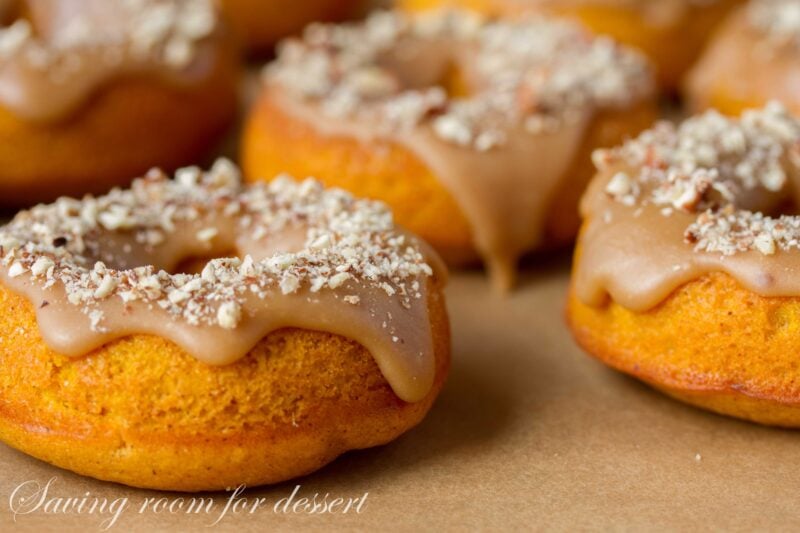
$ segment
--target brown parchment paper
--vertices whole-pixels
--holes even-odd
[[[506,299],[493,295],[480,271],[453,275],[448,292],[454,335],[454,363],[449,382],[429,416],[419,427],[388,446],[346,455],[314,475],[274,487],[246,489],[239,497],[264,499],[264,505],[254,513],[221,514],[231,494],[215,494],[212,512],[202,514],[137,512],[144,498],[180,498],[91,480],[60,470],[0,445],[0,531],[98,531],[111,514],[12,513],[12,495],[18,484],[36,482],[44,485],[52,478],[50,497],[129,498],[130,504],[110,531],[307,531],[366,530],[391,531],[634,529],[638,530],[787,529],[800,523],[800,436],[796,432],[766,428],[713,415],[677,403],[588,359],[573,343],[561,319],[568,276],[568,257],[533,261],[519,290]],[[359,513],[316,515],[275,512],[273,505],[291,494],[299,483],[298,497],[329,493],[334,497],[359,497],[369,493]]]

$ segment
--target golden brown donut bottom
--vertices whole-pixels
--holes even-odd
[[[591,355],[613,368],[637,378],[679,400],[721,414],[769,425],[800,428],[800,364],[796,361],[800,348],[800,298],[762,297],[742,287],[729,274],[711,273],[681,286],[656,307],[645,312],[631,311],[612,301],[601,307],[587,306],[571,291],[568,298],[567,321],[578,344]]]
[[[5,311],[0,322],[0,359],[4,370],[0,378],[0,440],[35,457],[84,475],[143,488],[185,491],[216,490],[233,486],[275,483],[315,471],[348,450],[386,444],[421,421],[441,389],[450,363],[449,325],[440,282],[432,280],[428,302],[437,369],[434,386],[422,401],[408,404],[397,397],[384,378],[370,353],[354,341],[324,332],[290,329],[280,330],[264,338],[245,358],[231,365],[217,367],[202,364],[169,341],[150,335],[133,335],[107,345],[79,359],[69,359],[50,350],[40,338],[31,303],[0,286],[0,305]]]

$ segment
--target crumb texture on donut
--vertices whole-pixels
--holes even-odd
[[[578,342],[586,351],[612,367],[636,377],[684,401],[716,412],[765,424],[800,428],[800,362],[796,356],[800,351],[800,298],[764,298],[744,288],[729,275],[716,273],[707,275],[683,285],[656,307],[645,312],[633,312],[614,302],[601,307],[585,305],[573,292],[569,297],[568,315],[571,328]]]

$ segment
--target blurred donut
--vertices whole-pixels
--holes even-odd
[[[236,112],[238,72],[235,48],[221,27],[211,0],[143,0],[135,3],[116,0],[25,0],[20,3],[20,18],[0,30],[0,206],[29,205],[65,194],[78,195],[90,192],[101,192],[126,183],[155,164],[170,169],[201,159],[226,130]]]
[[[691,108],[697,109],[714,108],[726,114],[739,115],[744,109],[762,106],[771,100],[779,100],[796,114],[800,114],[800,2],[793,0],[755,0],[731,16],[719,30],[706,51],[687,78],[686,91]]]
[[[493,14],[511,14],[529,11],[538,11],[563,16],[574,17],[596,33],[610,36],[624,44],[636,47],[644,52],[658,68],[659,81],[666,90],[678,89],[684,74],[700,54],[709,36],[728,12],[744,0],[400,0],[400,5],[412,10],[418,10],[444,6],[462,6]]]
[[[239,35],[247,49],[258,52],[268,50],[281,39],[300,32],[305,26],[313,22],[334,22],[344,20],[358,13],[366,4],[368,0],[303,0],[287,6],[286,2],[278,0],[221,0],[223,8],[230,22]]]
[[[258,180],[284,169],[295,174],[313,175],[328,185],[342,187],[359,196],[381,199],[392,207],[398,222],[431,243],[450,263],[458,265],[482,258],[499,287],[512,285],[520,255],[572,242],[579,224],[576,203],[591,175],[590,153],[595,147],[612,145],[650,125],[657,114],[651,68],[640,54],[591,35],[571,22],[536,17],[515,21],[491,21],[469,11],[448,11],[414,16],[396,12],[377,13],[359,25],[309,27],[303,39],[285,42],[275,63],[266,67],[263,92],[250,116],[243,141],[243,163],[247,180]]]

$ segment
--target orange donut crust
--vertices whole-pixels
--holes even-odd
[[[705,6],[693,6],[688,8],[686,14],[670,25],[655,25],[644,19],[636,10],[615,5],[610,1],[605,4],[590,2],[580,5],[563,5],[550,8],[550,13],[576,18],[596,33],[609,35],[621,42],[635,47],[643,51],[658,67],[660,82],[665,89],[673,90],[678,88],[684,74],[697,58],[713,30],[731,9],[741,4],[743,0],[720,0]],[[454,5],[473,9],[490,14],[502,14],[522,10],[519,3],[501,0],[399,0],[400,5],[411,10],[423,10],[448,5]]]
[[[754,74],[752,80],[755,82],[751,92],[747,94],[735,94],[731,87],[722,78],[714,85],[713,89],[707,93],[693,95],[688,98],[690,108],[697,113],[707,109],[714,109],[725,115],[740,116],[745,110],[762,108],[773,99],[768,86],[757,86],[758,75]],[[800,96],[797,101],[793,102],[785,99],[779,99],[790,112],[796,115],[800,115]],[[757,72],[757,66],[754,65],[753,73]]]
[[[450,363],[449,324],[439,281],[430,283],[429,310],[435,348],[436,374],[433,390],[420,402],[411,404],[400,400],[387,383],[370,353],[358,343],[333,334],[288,328],[268,335],[243,359],[228,366],[210,366],[197,361],[168,340],[150,335],[133,335],[113,342],[79,359],[69,359],[50,350],[41,339],[31,303],[0,285],[0,363],[0,439],[17,449],[58,466],[96,478],[144,488],[184,491],[218,490],[243,484],[250,486],[279,482],[315,471],[345,451],[386,444],[421,421],[441,389]]]
[[[744,111],[748,109],[761,109],[770,99],[768,95],[763,93],[759,96],[753,94],[749,95],[736,95],[731,92],[726,84],[720,80],[713,88],[710,92],[701,95],[697,93],[691,94],[687,93],[687,103],[689,108],[694,112],[699,113],[707,109],[714,109],[725,115],[738,116]],[[798,113],[797,109],[786,106],[794,113]]]
[[[315,22],[332,22],[344,20],[354,15],[366,4],[365,0],[306,0],[295,2],[288,8],[286,2],[275,0],[222,0],[222,6],[229,21],[248,49],[256,51],[267,49],[283,38],[299,32],[308,24]]]
[[[571,290],[568,300],[567,321],[578,343],[590,354],[611,367],[635,377],[679,400],[718,413],[764,424],[800,428],[800,298],[763,297],[743,288],[729,274],[712,273],[681,286],[658,306],[646,312],[633,312],[611,301],[599,308],[584,305]]]
[[[357,196],[381,200],[392,208],[397,222],[429,242],[452,264],[470,263],[477,259],[469,223],[454,199],[435,174],[411,151],[397,143],[377,140],[367,144],[353,138],[326,135],[318,132],[310,125],[287,114],[276,104],[268,91],[264,91],[249,115],[243,139],[241,160],[246,179],[251,182],[273,177],[283,172],[301,176],[313,176],[329,187],[338,187],[348,190]],[[585,140],[561,189],[556,195],[548,217],[543,248],[550,248],[572,242],[579,226],[577,206],[580,196],[594,173],[590,155],[595,148],[614,145],[650,126],[658,115],[656,104],[650,100],[627,110],[598,112],[589,128]]]
[[[26,206],[52,200],[61,195],[80,196],[86,193],[103,193],[115,186],[123,186],[152,167],[159,166],[168,171],[200,161],[220,139],[236,115],[239,69],[232,44],[217,51],[220,59],[211,75],[199,84],[184,88],[169,85],[151,77],[131,77],[118,80],[98,90],[87,102],[65,119],[52,122],[35,122],[22,119],[0,106],[0,206]]]

